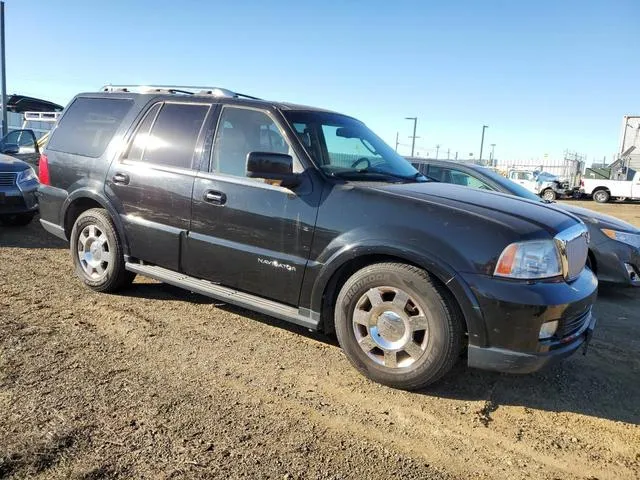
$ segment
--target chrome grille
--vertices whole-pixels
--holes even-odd
[[[12,172],[0,172],[0,186],[4,186],[5,187],[10,186],[14,186],[16,183],[16,173]]]
[[[587,258],[588,252],[589,236],[587,228],[582,224],[578,224],[570,228],[559,233],[555,238],[556,243],[560,252],[564,276],[566,280],[570,281],[578,277],[584,268]]]

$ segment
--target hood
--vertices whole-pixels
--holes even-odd
[[[640,233],[640,229],[631,224],[609,215],[603,214],[592,210],[565,204],[555,204],[554,202],[553,207],[570,213],[578,217],[583,221],[588,224],[596,225],[599,228],[606,228],[633,233]]]
[[[392,184],[382,186],[378,185],[369,187],[381,191],[405,197],[405,198],[440,204],[468,212],[492,222],[509,223],[527,223],[546,231],[553,236],[581,221],[569,213],[555,208],[550,208],[547,204],[532,201],[506,194],[461,186],[436,182],[426,182],[424,183]]]
[[[5,154],[0,154],[0,172],[20,172],[30,168],[30,165],[23,161]]]

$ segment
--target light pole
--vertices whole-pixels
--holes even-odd
[[[491,148],[490,159],[490,165],[495,167],[494,162],[495,161],[494,154],[496,144],[495,143],[491,143],[493,144],[490,144]]]
[[[0,67],[2,71],[0,80],[2,116],[2,135],[4,136],[8,133],[7,118],[7,111],[6,104],[7,100],[6,91],[6,74],[5,51],[5,36],[4,1],[0,1]]]
[[[412,144],[411,157],[414,157],[415,147],[415,141],[417,137],[416,138],[417,121],[417,117],[405,117],[406,120],[411,120],[414,122],[413,131],[413,135],[408,138],[412,138]]]
[[[485,131],[488,127],[488,125],[483,125],[482,129],[482,133],[480,150],[479,159],[479,163],[482,164],[483,145],[484,143]]]

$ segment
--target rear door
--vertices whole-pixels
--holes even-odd
[[[302,166],[298,161],[285,127],[271,112],[254,108],[224,106],[218,122],[210,160],[210,167],[197,176],[193,191],[192,220],[184,254],[185,273],[291,305],[297,305],[303,277],[309,255],[321,188],[314,188],[312,175],[304,174],[301,184],[291,190],[261,179],[248,178],[246,174],[246,155],[253,151],[290,154],[294,157],[294,171],[302,173]]]
[[[182,241],[189,227],[192,189],[202,150],[201,132],[206,118],[212,108],[210,104],[166,101],[157,103],[150,107],[143,116],[123,153],[112,164],[105,183],[106,194],[116,203],[123,221],[131,256],[176,271],[180,271],[180,254]]]

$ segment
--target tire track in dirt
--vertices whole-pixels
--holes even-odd
[[[324,476],[320,465],[331,466],[340,478],[397,475],[408,478],[441,478],[450,474],[465,477],[480,475],[492,478],[638,478],[640,435],[632,397],[639,392],[629,378],[638,378],[638,354],[624,349],[634,345],[617,334],[629,322],[608,320],[611,329],[596,337],[589,357],[574,357],[552,370],[523,378],[456,369],[456,373],[427,393],[411,394],[372,384],[353,371],[336,346],[319,335],[300,335],[300,329],[238,309],[215,306],[214,301],[146,281],[120,296],[96,294],[83,289],[72,276],[67,250],[37,250],[0,247],[0,317],[3,329],[13,321],[26,326],[2,335],[2,371],[10,371],[0,384],[0,406],[10,405],[20,415],[0,427],[26,439],[41,427],[24,418],[26,407],[14,404],[32,396],[55,412],[68,412],[62,426],[52,426],[54,432],[77,431],[78,443],[62,450],[63,461],[43,476],[95,469],[126,476],[134,472],[153,476],[175,470],[178,475],[263,475]],[[100,409],[88,407],[82,395],[98,399]],[[200,452],[199,441],[217,444],[210,451]],[[105,456],[122,456],[120,462],[99,464]],[[621,397],[606,404],[606,389]],[[24,353],[41,369],[27,368]],[[622,356],[625,372],[611,362]],[[373,454],[381,466],[371,471]],[[605,313],[616,309],[604,301]],[[34,348],[49,361],[35,356]]]

